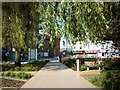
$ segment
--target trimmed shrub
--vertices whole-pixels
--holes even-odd
[[[10,77],[11,76],[11,72],[7,72],[5,75],[5,76]]]
[[[14,68],[14,64],[6,63],[2,64],[1,63],[2,71],[8,71],[12,69],[10,68]]]
[[[76,65],[76,60],[74,59],[71,59],[63,61],[63,65],[64,64],[70,68],[77,66]]]
[[[94,65],[89,67],[91,68],[89,69],[98,69],[99,67],[99,65]]]
[[[21,71],[19,70],[28,71],[33,71],[38,70],[42,67],[48,62],[50,61],[47,60],[45,61],[36,61],[30,62],[27,64],[22,64],[21,67],[15,67],[15,65],[13,64],[7,63],[3,63],[1,64],[2,70],[3,71]]]
[[[3,72],[2,71],[1,76],[5,76],[5,73]]]
[[[87,70],[87,66],[81,66],[81,70]]]
[[[25,72],[21,72],[17,74],[16,77],[16,78],[21,79],[27,79],[31,77],[31,74],[23,73]]]
[[[76,67],[73,67],[70,69],[75,70],[76,70]]]
[[[13,71],[10,76],[13,77],[17,76],[16,75]]]
[[[31,67],[21,67],[21,70],[26,71],[32,71],[34,69]]]
[[[21,67],[16,67],[15,66],[14,71],[19,71]]]

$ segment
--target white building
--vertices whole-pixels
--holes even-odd
[[[88,43],[80,42],[82,43],[78,42],[74,45],[73,46],[73,53],[79,55],[83,55],[84,53],[84,56],[88,58],[93,57],[99,57],[103,58],[110,57],[119,57],[120,56],[120,52],[116,51],[112,46],[112,43],[114,42],[111,41],[107,42],[103,42],[99,44],[96,45],[90,42]]]

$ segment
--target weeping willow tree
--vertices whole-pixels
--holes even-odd
[[[64,30],[68,38],[69,37],[70,39],[71,35],[74,40],[72,41],[84,41],[88,38],[89,39],[93,42],[102,41],[108,35],[106,35],[108,30],[109,34],[110,33],[113,28],[111,28],[111,26],[110,25],[113,21],[114,20],[119,16],[119,3],[103,3],[87,2],[88,3],[82,2],[78,2],[74,3],[62,3],[61,5],[61,9],[60,16],[62,20],[65,24]],[[115,27],[118,28],[118,26]],[[111,29],[110,31],[110,27]]]
[[[56,37],[60,37],[63,36],[63,35],[73,43],[75,43],[78,41],[82,41],[86,42],[89,40],[94,43],[97,43],[103,41],[109,40],[116,41],[120,41],[119,36],[119,15],[120,15],[119,10],[119,2],[113,2],[115,3],[107,2],[68,2],[56,2],[52,3],[44,3],[43,11],[44,11],[42,18],[41,18],[44,23],[42,27],[42,28],[46,28],[45,32],[49,32],[51,36],[51,43],[53,43]],[[116,31],[118,32],[115,32]]]
[[[11,44],[14,49],[15,47],[16,53],[16,66],[20,66],[20,62],[21,52],[22,50],[27,51],[27,48],[30,47],[35,47],[36,45],[36,39],[37,39],[36,35],[37,29],[36,29],[38,24],[38,20],[37,20],[39,16],[38,15],[37,10],[36,12],[37,3],[21,3],[13,2],[11,3],[6,2],[2,3],[2,39],[3,47],[9,48]]]

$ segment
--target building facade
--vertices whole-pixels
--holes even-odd
[[[49,35],[45,35],[43,45],[39,47],[37,47],[38,51],[37,50],[38,56],[38,60],[39,58],[48,57],[56,57],[60,55],[60,40],[58,39],[56,39],[56,44],[54,48],[51,48],[50,45],[49,40],[50,42],[50,36]],[[40,41],[41,38],[39,38],[43,35],[39,34],[38,36]]]
[[[120,52],[114,49],[112,44],[114,43],[111,41],[106,41],[108,42],[103,42],[96,45],[90,42],[89,43],[79,42],[78,42],[74,45],[73,46],[73,53],[76,55],[78,55],[82,57],[91,58],[102,57],[100,58],[114,57],[120,57]]]

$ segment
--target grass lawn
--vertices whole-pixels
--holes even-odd
[[[90,82],[92,81],[90,80],[94,77],[99,77],[100,75],[100,70],[88,70],[90,71],[84,70],[86,71],[80,71],[80,75],[84,78]],[[99,88],[101,88],[100,86]],[[98,86],[97,85],[97,87],[98,87]]]
[[[89,71],[82,71],[81,70],[80,75],[96,86],[100,88],[112,88],[114,90],[114,89],[119,90],[120,88],[120,75],[119,70],[115,70],[103,71],[100,72],[98,69],[98,71],[94,70],[95,71],[91,70]]]

